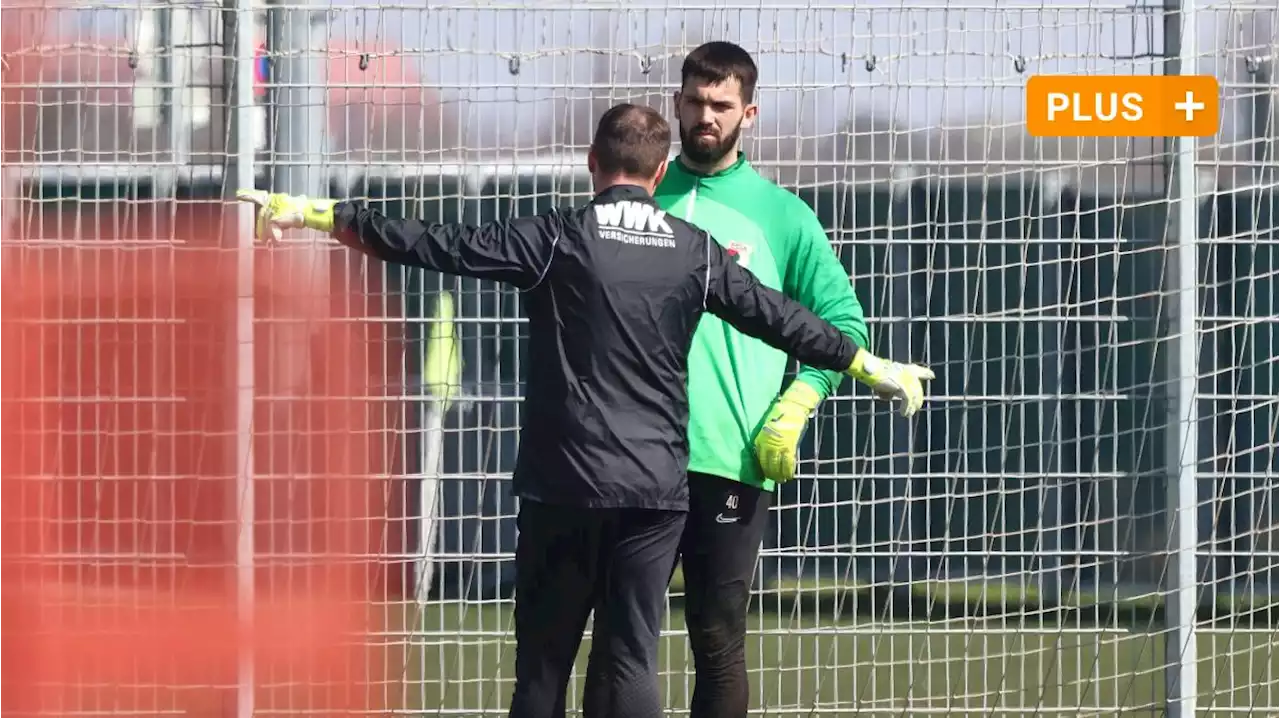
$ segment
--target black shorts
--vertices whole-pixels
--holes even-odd
[[[727,600],[745,605],[762,543],[769,524],[769,512],[774,494],[739,482],[708,474],[689,473],[690,508],[680,548],[681,559],[686,586],[690,594],[686,600],[697,604]]]
[[[516,558],[515,636],[516,640],[516,683],[510,714],[514,718],[558,718],[564,715],[568,681],[589,615],[595,610],[591,657],[588,666],[583,705],[586,718],[656,718],[662,715],[657,670],[658,645],[666,593],[686,515],[682,512],[641,509],[593,509],[545,504],[525,499],[520,504]]]
[[[692,472],[689,476],[690,512],[680,546],[685,588],[685,619],[695,666],[695,685],[690,706],[690,718],[741,718],[747,715],[749,696],[746,651],[747,616],[753,576],[763,538],[769,523],[770,493],[726,478]]]

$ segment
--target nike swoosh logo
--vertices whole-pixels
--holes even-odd
[[[722,513],[717,515],[716,520],[719,523],[735,523],[739,521],[739,517],[727,517]]]

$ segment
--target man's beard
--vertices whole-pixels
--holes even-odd
[[[701,138],[697,135],[686,130],[682,124],[679,129],[681,144],[681,153],[690,160],[700,165],[713,165],[717,163],[736,147],[741,131],[741,121],[726,137],[708,146],[700,143]]]

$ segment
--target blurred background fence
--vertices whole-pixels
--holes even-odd
[[[276,191],[364,198],[391,215],[476,223],[583,201],[591,195],[582,154],[599,111],[622,99],[667,108],[683,55],[705,39],[730,39],[750,49],[761,66],[761,123],[747,141],[753,163],[814,207],[861,298],[879,354],[926,362],[939,374],[923,417],[909,425],[851,385],[826,402],[805,439],[800,479],[784,487],[762,558],[757,606],[783,616],[753,624],[755,640],[797,632],[807,615],[838,636],[831,654],[799,657],[784,680],[763,647],[751,668],[758,692],[776,680],[773,706],[918,706],[1017,710],[1158,712],[1179,661],[1156,648],[1116,648],[1103,660],[1103,628],[1090,629],[1074,648],[1045,647],[1012,699],[989,674],[952,682],[943,663],[969,660],[999,674],[1034,652],[1008,643],[1033,617],[1068,616],[1126,632],[1190,631],[1163,614],[1169,590],[1191,589],[1209,637],[1198,657],[1214,670],[1199,686],[1211,711],[1277,710],[1280,700],[1275,620],[1280,608],[1280,157],[1277,136],[1277,8],[1268,2],[991,4],[972,0],[919,3],[765,2],[745,8],[681,2],[450,4],[421,9],[375,0],[330,0],[323,4],[92,3],[38,12],[5,6],[5,28],[23,27],[17,51],[6,50],[6,82],[17,97],[19,146],[6,145],[5,200],[24,244],[44,247],[43,261],[75,261],[75,242],[153,235],[234,189],[233,167]],[[300,239],[291,251],[308,275],[382,329],[370,349],[388,369],[367,402],[384,420],[380,450],[395,460],[389,503],[404,519],[384,542],[390,603],[416,594],[422,478],[439,476],[431,611],[412,620],[427,636],[456,636],[476,647],[449,668],[407,664],[402,677],[421,708],[496,713],[506,696],[487,687],[486,641],[506,642],[515,506],[507,482],[519,436],[525,331],[517,292],[494,284],[375,264]],[[1173,73],[1189,60],[1222,83],[1223,132],[1197,144],[1190,195],[1176,195],[1173,144],[1151,139],[1033,140],[1021,128],[1022,84],[1034,73]],[[463,370],[461,396],[438,432],[424,430],[423,343],[439,293],[454,296]],[[1195,332],[1178,320],[1178,208],[1195,204]],[[868,615],[926,656],[923,683],[906,675],[918,657],[839,648]],[[977,656],[946,642],[948,616],[999,618],[971,631],[993,642]],[[1194,375],[1194,461],[1180,461],[1179,379]],[[228,80],[251,61],[254,87],[235,127]],[[1195,547],[1177,545],[1171,519],[1175,500],[1195,509]],[[689,671],[674,661],[664,668],[671,707],[684,710]],[[237,22],[252,20],[253,48],[229,49]],[[859,691],[834,695],[822,682],[847,670]],[[1193,554],[1194,583],[1178,584],[1171,566]],[[449,681],[477,685],[475,696],[445,696]],[[1125,674],[1144,675],[1149,688],[1121,690]],[[1171,489],[1180,475],[1193,478],[1194,498]],[[435,441],[443,458],[439,470],[423,463]],[[472,607],[471,620],[439,607]],[[1064,622],[1045,635],[1070,635]]]

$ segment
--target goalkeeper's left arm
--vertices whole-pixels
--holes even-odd
[[[853,338],[856,344],[864,350],[870,348],[869,332],[863,309],[848,275],[831,246],[825,231],[819,220],[806,205],[794,214],[795,230],[784,259],[783,291]],[[845,374],[802,365],[794,381],[813,389],[819,401],[825,400],[841,385]]]
[[[923,380],[932,379],[934,375],[927,367],[887,362],[874,356],[850,339],[831,323],[823,320],[801,304],[761,284],[753,274],[732,260],[718,242],[704,233],[708,251],[707,285],[704,297],[706,307],[740,331],[763,340],[797,358],[829,371],[845,373],[870,386],[878,393],[900,399],[904,404],[903,413],[909,415],[917,412],[923,402]]]
[[[927,368],[883,360],[870,353],[869,333],[863,310],[847,273],[832,248],[822,225],[810,208],[797,198],[789,216],[794,218],[796,229],[786,246],[783,290],[852,338],[858,346],[857,371],[846,372],[881,396],[899,401],[902,416],[912,416],[923,403],[923,380],[934,378]],[[795,379],[772,405],[754,441],[757,458],[765,477],[781,484],[794,478],[799,441],[818,405],[839,387],[846,373],[830,371],[810,366],[802,366]]]

